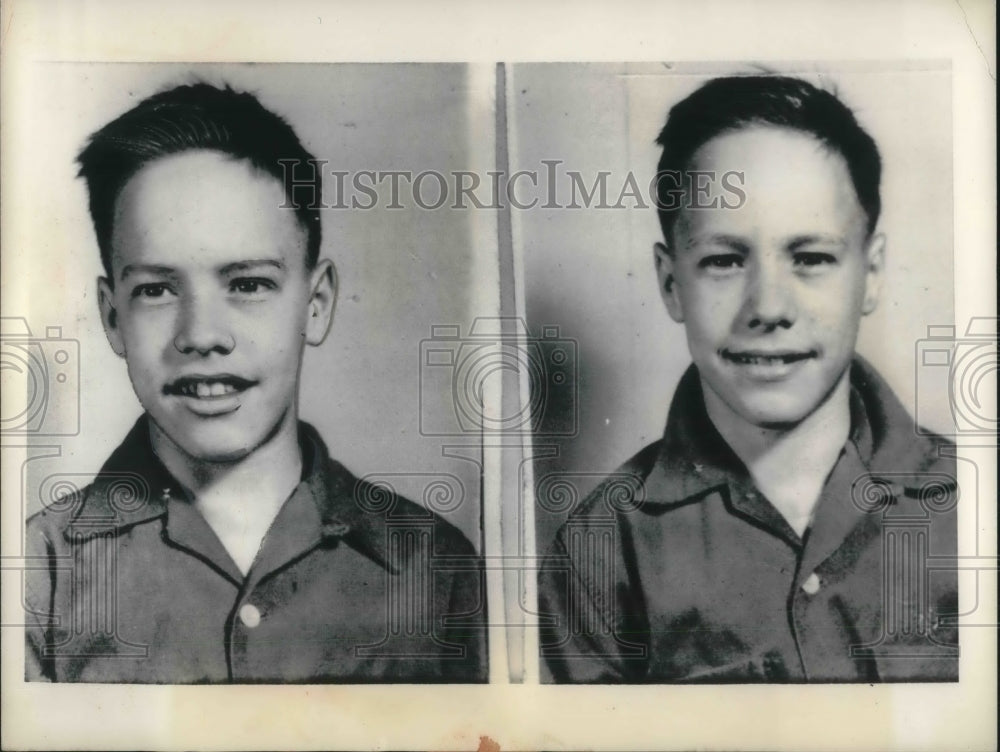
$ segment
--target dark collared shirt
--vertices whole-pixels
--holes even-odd
[[[858,358],[851,371],[851,434],[820,495],[809,530],[800,538],[755,486],[747,471],[707,418],[698,373],[692,366],[677,388],[663,439],[647,447],[600,484],[561,527],[539,578],[543,658],[555,682],[852,682],[957,680],[956,465],[951,445],[937,437],[920,437],[902,405],[872,368]]]
[[[481,560],[458,530],[421,507],[357,479],[331,458],[316,431],[304,423],[299,429],[304,462],[303,479],[274,520],[246,577],[241,573],[203,517],[188,502],[150,447],[148,423],[144,416],[110,458],[93,484],[30,518],[27,527],[28,555],[37,566],[26,574],[26,675],[29,680],[158,683],[225,682],[474,682],[486,681],[485,594]]]

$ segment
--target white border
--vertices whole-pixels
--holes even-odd
[[[986,0],[839,1],[703,2],[545,3],[399,3],[241,2],[206,4],[185,0],[146,4],[84,0],[7,0],[0,16],[3,154],[30,135],[30,114],[17,106],[30,95],[17,87],[22,64],[35,59],[88,60],[243,60],[276,61],[453,60],[481,62],[539,60],[950,59],[954,73],[956,317],[960,327],[973,316],[996,315],[995,6]],[[960,685],[768,687],[541,687],[530,685],[463,687],[178,687],[24,686],[20,680],[23,647],[19,639],[3,639],[2,748],[402,748],[471,749],[485,734],[505,749],[557,748],[988,749],[996,745],[996,637],[994,629],[969,629],[963,631]],[[996,506],[984,505],[979,531],[963,516],[962,554],[996,555]],[[3,309],[18,304],[16,268],[30,249],[17,249],[10,217],[3,216]],[[971,449],[980,465],[980,498],[995,499],[995,455]],[[980,593],[995,614],[996,587],[986,584]],[[4,524],[5,553],[13,531]]]

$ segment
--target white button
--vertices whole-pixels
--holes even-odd
[[[808,595],[815,595],[820,589],[820,580],[817,574],[813,571],[802,584],[802,588]]]
[[[255,628],[260,624],[261,618],[261,614],[257,607],[249,603],[243,605],[239,611],[239,617],[246,627],[251,628]]]

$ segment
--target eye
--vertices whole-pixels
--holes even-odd
[[[243,295],[257,295],[269,290],[276,290],[276,284],[271,280],[263,278],[238,278],[230,281],[229,286],[230,291],[236,293]]]
[[[833,255],[825,252],[807,251],[801,251],[794,254],[794,264],[799,267],[814,269],[836,264],[838,259]]]
[[[133,299],[161,299],[173,293],[168,284],[164,283],[146,283],[137,285],[130,294]]]
[[[725,254],[716,254],[704,257],[698,263],[699,268],[706,269],[712,271],[725,271],[735,269],[742,268],[744,261],[742,255],[735,253],[727,253]]]

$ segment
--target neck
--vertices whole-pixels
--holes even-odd
[[[255,498],[272,486],[286,487],[293,480],[292,487],[296,486],[301,476],[302,460],[297,433],[297,421],[293,415],[284,420],[273,434],[257,447],[252,449],[244,456],[236,460],[214,461],[194,457],[186,452],[164,433],[154,422],[150,422],[151,447],[164,466],[194,500],[228,489],[253,492]]]
[[[809,416],[794,425],[778,427],[762,427],[750,423],[738,415],[703,382],[706,410],[715,427],[746,466],[756,485],[784,516],[794,530],[801,535],[808,526],[813,510],[828,476],[840,454],[850,434],[849,374],[846,370],[830,394]]]
[[[302,458],[297,435],[297,420],[291,414],[265,442],[240,459],[233,461],[215,462],[194,458],[179,447],[151,422],[151,440],[154,451],[166,468],[182,486],[187,496],[205,519],[243,574],[248,572],[268,529],[286,500],[291,496],[300,481],[302,469]]]

